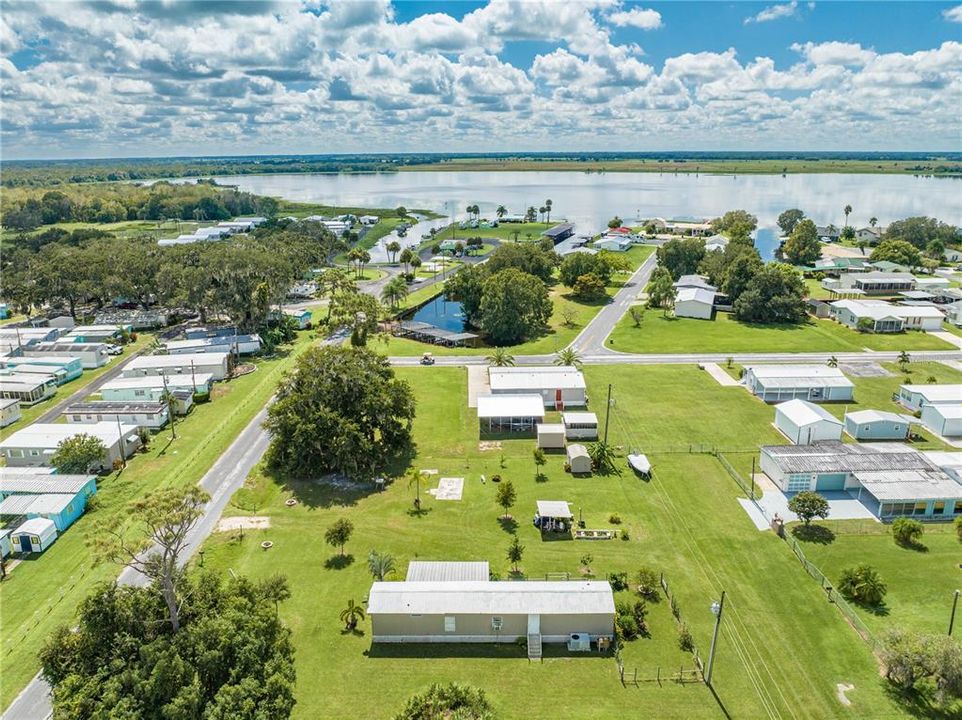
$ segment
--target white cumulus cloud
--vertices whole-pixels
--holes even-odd
[[[791,2],[783,4],[779,4],[767,7],[755,15],[745,18],[744,24],[769,22],[779,19],[795,15],[798,7],[797,0],[791,0]]]
[[[608,21],[619,27],[633,27],[645,30],[652,30],[662,27],[662,18],[660,13],[652,9],[633,8],[629,10],[622,10],[612,13],[607,16]]]
[[[942,11],[942,15],[947,21],[957,23],[962,23],[962,4]]]

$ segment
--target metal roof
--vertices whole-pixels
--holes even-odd
[[[37,496],[10,496],[29,498],[33,500],[27,511],[29,513],[43,514],[44,513],[57,513],[61,512],[69,506],[74,500],[74,496],[66,494],[45,494]]]
[[[532,394],[504,394],[500,395],[477,396],[477,412],[479,418],[501,418],[510,417],[533,418],[543,418],[545,413],[543,400],[540,395]]]
[[[52,520],[38,517],[30,519],[23,523],[11,532],[14,535],[21,535],[26,534],[39,536],[43,538],[56,535],[56,526]]]
[[[558,518],[574,518],[570,508],[569,503],[565,501],[538,500],[536,503],[538,514],[543,517]]]
[[[124,367],[124,371],[140,369],[148,369],[168,367],[181,367],[189,369],[192,363],[196,366],[206,366],[214,364],[226,365],[229,352],[205,352],[203,353],[187,353],[171,355],[162,355],[140,356],[133,359]]]
[[[917,394],[926,402],[932,404],[962,402],[962,384],[907,385],[900,386],[900,389],[913,394]]]
[[[776,405],[776,414],[781,413],[796,425],[803,426],[822,421],[841,426],[843,423],[822,407],[800,399],[794,399]]]
[[[569,444],[566,451],[568,460],[570,461],[576,458],[590,458],[590,456],[585,445],[581,444]]]
[[[710,305],[714,305],[715,292],[701,287],[681,287],[677,289],[675,303],[682,302],[688,302],[692,301]]]
[[[924,470],[936,470],[935,466],[924,455],[902,443],[874,443],[870,445],[855,443],[843,443],[839,441],[826,441],[808,445],[793,445],[765,446],[761,449],[776,465],[783,472],[792,474],[801,473],[848,473],[876,471]]]
[[[130,414],[138,413],[151,414],[163,413],[166,409],[166,404],[162,402],[93,401],[85,401],[71,404],[62,412],[66,415],[72,414],[95,413]]]
[[[73,495],[81,491],[96,476],[74,475],[47,475],[24,474],[19,475],[15,472],[18,468],[7,470],[0,478],[0,495],[24,494],[28,495],[59,494]]]
[[[163,389],[165,385],[163,375],[145,375],[132,377],[119,377],[105,383],[100,387],[101,391],[108,390],[133,389]],[[171,389],[178,388],[193,388],[195,384],[199,386],[209,385],[213,379],[213,375],[208,373],[196,373],[192,374],[167,374],[166,379],[167,387]]]
[[[405,582],[449,582],[486,581],[490,579],[489,565],[488,561],[468,561],[464,562],[452,561],[410,561]]]
[[[562,412],[562,419],[564,424],[592,424],[597,426],[598,422],[597,415],[592,412]]]
[[[489,368],[489,380],[492,391],[520,391],[529,390],[534,391],[564,389],[584,389],[586,385],[583,374],[573,366],[534,366],[536,367]]]
[[[944,419],[962,419],[962,404],[934,404],[923,407],[923,413],[928,412],[934,413]]]
[[[61,441],[83,433],[100,439],[108,448],[119,441],[119,432],[127,436],[136,434],[139,426],[132,424],[121,424],[111,421],[102,421],[97,423],[81,424],[53,423],[34,423],[14,433],[0,443],[0,448],[28,448],[45,449],[56,448]]]
[[[962,499],[962,485],[951,478],[940,470],[902,470],[900,471],[861,471],[853,473],[857,481],[879,501],[898,501],[940,499]]]
[[[857,424],[862,425],[877,422],[890,422],[912,424],[916,424],[920,421],[913,416],[909,415],[871,409],[866,410],[852,411],[845,414],[846,420],[850,419]]]
[[[0,516],[16,516],[26,514],[33,504],[37,496],[33,495],[12,495],[0,501]]]
[[[474,615],[525,615],[529,614],[552,615],[610,615],[614,613],[614,601],[610,584],[605,581],[486,581],[442,582],[374,582],[369,596],[368,613],[373,616],[386,614],[419,615],[465,614]]]

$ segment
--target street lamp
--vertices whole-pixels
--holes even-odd
[[[705,677],[705,681],[707,685],[711,686],[712,680],[713,666],[719,630],[722,617],[725,599],[725,591],[722,591],[720,600],[711,604],[711,611],[716,617],[710,649],[707,670]]]

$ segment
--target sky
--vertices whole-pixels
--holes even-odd
[[[285,0],[118,0],[31,2],[4,0],[0,16],[0,159],[385,152],[653,151],[664,150],[879,150],[962,151],[962,5],[951,2],[623,2],[619,0],[488,0],[480,2],[424,2]]]

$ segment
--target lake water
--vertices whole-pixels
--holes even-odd
[[[440,295],[423,306],[410,318],[415,321],[428,323],[436,327],[453,332],[462,332],[465,328],[465,317],[459,302],[455,301],[447,301]]]
[[[866,225],[872,216],[882,225],[912,215],[930,215],[957,226],[962,224],[962,179],[883,175],[812,174],[776,175],[733,175],[563,172],[543,171],[535,172],[405,172],[392,174],[338,175],[293,174],[217,177],[219,183],[239,186],[242,190],[289,199],[347,206],[425,208],[456,218],[465,216],[464,206],[478,204],[482,215],[493,217],[498,206],[504,204],[510,213],[523,213],[528,206],[540,207],[548,197],[553,201],[552,219],[575,221],[578,235],[599,232],[615,214],[627,221],[648,217],[717,216],[730,209],[743,208],[758,216],[760,227],[773,227],[779,212],[797,206],[820,225],[843,226],[845,204],[854,207],[848,221],[856,227]]]

